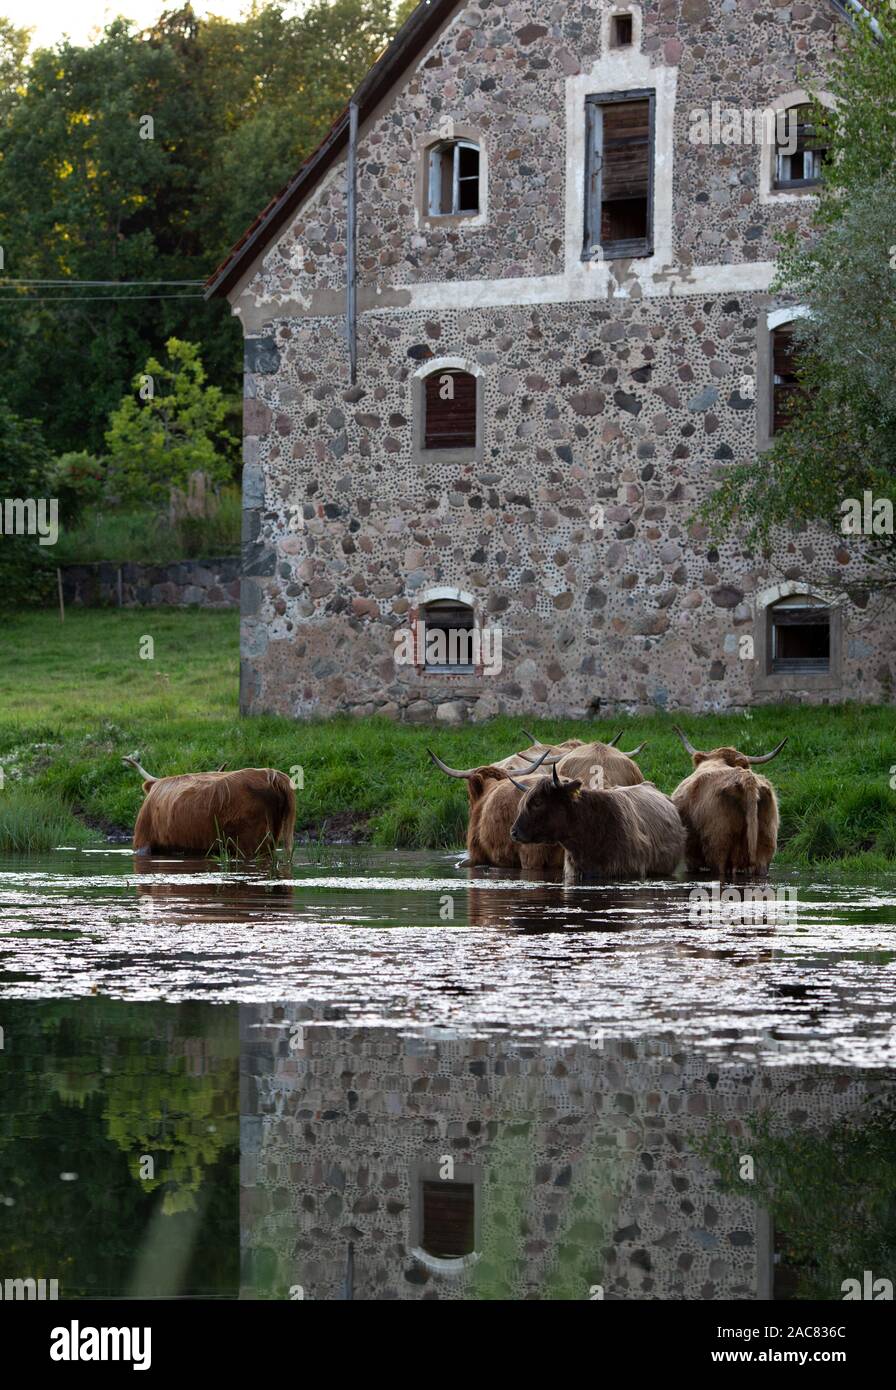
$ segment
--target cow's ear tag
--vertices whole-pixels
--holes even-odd
[[[577,800],[581,798],[581,788],[575,790],[572,794],[572,799]]]

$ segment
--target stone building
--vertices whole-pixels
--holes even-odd
[[[227,295],[245,330],[244,563],[242,590],[242,709],[305,716],[345,711],[454,722],[501,712],[586,716],[600,709],[726,709],[766,701],[889,700],[894,623],[876,597],[861,593],[861,570],[846,541],[818,529],[784,537],[771,561],[749,557],[737,533],[713,545],[694,512],[725,471],[764,448],[786,417],[794,386],[790,325],[804,309],[771,293],[779,234],[808,226],[825,158],[808,120],[807,84],[824,85],[826,66],[849,32],[849,10],[831,0],[650,0],[643,3],[428,0],[421,4],[358,89],[350,109],[209,281],[208,294]]]
[[[241,1007],[241,1298],[396,1300],[491,1298],[745,1300],[786,1297],[796,1273],[786,1265],[787,1232],[776,1232],[745,1179],[743,1195],[722,1190],[712,1163],[701,1154],[701,1141],[723,1134],[746,1139],[766,1117],[776,1135],[804,1138],[865,1115],[873,1098],[892,1094],[892,1084],[880,1070],[717,1061],[670,1035],[563,1045],[505,1035],[469,1037],[455,1030],[340,1024],[307,1019],[307,1008],[269,1004]]]

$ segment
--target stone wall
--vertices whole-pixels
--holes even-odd
[[[769,1221],[750,1196],[721,1193],[713,1170],[694,1148],[715,1127],[734,1137],[749,1132],[749,1122],[765,1112],[778,1134],[824,1129],[860,1109],[886,1077],[819,1067],[720,1065],[670,1037],[559,1046],[535,1039],[449,1037],[430,1031],[307,1023],[298,1049],[288,1006],[241,1008],[243,1074],[241,1107],[243,1296],[286,1298],[297,1284],[309,1299],[340,1298],[349,1241],[355,1246],[355,1299],[590,1298],[598,1285],[607,1299],[751,1299],[772,1297],[773,1237]],[[446,1156],[478,1181],[478,1259],[450,1272],[415,1252],[413,1222],[416,1183]]]
[[[713,105],[761,109],[794,93],[810,70],[820,77],[842,37],[842,18],[828,0],[763,7],[755,0],[665,0],[637,7],[633,49],[607,49],[610,5],[481,2],[458,10],[427,54],[362,130],[359,147],[360,306],[357,385],[349,385],[344,321],[345,169],[334,169],[231,295],[246,332],[242,709],[296,715],[376,711],[411,720],[483,718],[498,713],[587,716],[596,710],[727,709],[765,700],[888,700],[893,686],[894,619],[876,596],[862,592],[863,572],[848,544],[816,528],[781,538],[771,559],[751,558],[735,531],[714,545],[694,514],[733,464],[752,458],[763,436],[770,319],[783,303],[770,292],[778,233],[809,228],[807,198],[763,190],[763,150],[753,145],[691,144],[691,112]],[[657,93],[654,254],[629,261],[582,260],[585,96],[649,88]],[[429,597],[468,595],[478,624],[501,629],[502,666],[492,674],[448,675],[395,664],[395,644]],[[421,217],[416,183],[426,142],[454,123],[480,140],[489,164],[484,217],[440,227]],[[463,364],[482,379],[483,442],[466,462],[415,449],[414,402],[419,373]],[[802,592],[823,599],[833,612],[831,672],[779,675],[767,669],[768,606]]]
[[[240,602],[240,584],[241,562],[238,556],[216,559],[187,561],[165,566],[126,564],[119,566],[107,563],[62,566],[63,593],[66,604],[91,607],[95,606],[154,607],[183,607],[196,606],[219,609],[238,607]]]

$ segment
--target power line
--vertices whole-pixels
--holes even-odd
[[[133,281],[109,280],[78,280],[70,278],[62,279],[13,279],[9,277],[0,277],[0,286],[61,286],[74,285],[97,287],[160,286],[182,286],[201,285],[205,283],[202,279],[177,280],[155,280]]]
[[[140,300],[165,300],[204,299],[202,294],[169,294],[124,296],[107,295],[75,297],[69,296],[14,297],[0,295],[0,305],[9,304],[22,308],[32,304],[53,302],[80,305],[104,301],[121,302],[132,302]]]

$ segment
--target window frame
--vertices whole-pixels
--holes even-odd
[[[634,15],[629,11],[619,11],[611,14],[610,18],[609,39],[608,47],[612,51],[616,51],[634,46]],[[623,42],[618,41],[618,33],[620,25],[620,21],[628,24],[629,37]]]
[[[651,257],[655,251],[655,210],[656,88],[640,88],[607,93],[596,93],[586,96],[584,228],[583,260],[640,259]],[[592,197],[593,180],[600,171],[595,162],[600,156],[597,146],[598,114],[608,105],[645,100],[648,105],[647,212],[646,235],[642,238],[630,238],[603,246],[600,240],[601,213],[603,202],[599,192],[597,197]]]
[[[480,1261],[483,1244],[483,1174],[479,1164],[455,1163],[453,1177],[449,1179],[442,1179],[441,1161],[416,1160],[411,1161],[408,1174],[409,1188],[408,1236],[409,1254],[416,1262],[433,1271],[445,1275],[462,1275]],[[436,1181],[443,1181],[473,1187],[474,1227],[474,1250],[462,1257],[440,1257],[432,1254],[422,1246],[423,1228],[423,1184]]]
[[[469,614],[469,626],[463,629],[472,633],[476,632],[478,625],[475,606],[460,599],[435,598],[420,603],[417,614],[417,620],[422,629],[420,644],[423,660],[419,668],[420,674],[437,676],[454,675],[476,675],[482,673],[481,667],[472,662],[453,665],[449,663],[443,664],[429,663],[426,658],[427,637],[429,628],[428,615],[430,611],[441,609],[457,613]],[[450,629],[434,623],[435,630],[449,631]]]
[[[788,428],[788,418],[792,418],[793,406],[787,411],[779,410],[779,391],[787,392],[789,397],[798,398],[802,390],[797,372],[790,373],[794,378],[793,382],[778,381],[776,369],[777,346],[778,338],[786,335],[790,343],[789,352],[791,363],[795,368],[797,361],[797,353],[793,335],[793,327],[795,320],[787,320],[771,328],[769,349],[771,374],[771,395],[769,403],[769,434],[772,441]],[[786,421],[779,426],[777,421],[779,412]]]
[[[779,696],[783,693],[796,696],[805,695],[840,696],[843,692],[843,659],[846,638],[844,604],[825,592],[806,585],[805,581],[786,581],[757,594],[754,599],[756,660],[753,675],[753,690],[755,695]],[[798,598],[806,605],[810,599],[827,610],[829,621],[829,648],[828,667],[799,670],[775,670],[772,665],[774,612],[782,600]]]
[[[426,374],[423,378],[423,397],[422,444],[424,451],[435,456],[457,451],[475,450],[478,438],[479,412],[479,401],[475,374],[461,368],[442,368]],[[431,439],[430,382],[435,380],[438,387],[443,377],[463,377],[472,382],[473,412],[471,439],[454,439],[447,443],[433,443]]]
[[[447,356],[428,360],[415,371],[411,384],[412,462],[421,465],[453,465],[480,462],[484,454],[485,424],[484,415],[485,395],[483,370],[478,365],[460,357]],[[426,448],[426,423],[427,401],[426,381],[429,376],[445,374],[451,372],[463,372],[474,377],[476,381],[475,404],[476,416],[475,445]]]
[[[480,145],[472,139],[461,136],[454,136],[436,142],[428,147],[426,154],[426,217],[434,220],[448,218],[478,218],[482,212],[482,154]],[[440,164],[437,177],[434,160],[443,158],[450,148],[452,155],[452,208],[447,211],[433,207],[434,189],[438,189],[440,199],[442,181]],[[460,183],[470,182],[475,178],[477,186],[477,205],[475,209],[459,207]],[[475,175],[461,176],[460,171],[460,153],[462,149],[475,150],[477,157],[477,171]]]
[[[784,155],[779,149],[776,138],[773,152],[771,192],[796,192],[820,188],[823,181],[823,161],[821,157],[827,150],[802,150],[803,157],[811,155],[815,164],[817,158],[818,173],[809,178],[793,179],[782,179],[779,174],[782,159],[792,159],[794,155]],[[796,102],[781,109],[785,115],[804,109],[811,109],[811,102]],[[814,124],[809,121],[798,122],[797,129],[810,127],[814,131]]]
[[[812,676],[827,676],[831,673],[832,651],[832,618],[830,605],[808,592],[781,597],[771,604],[768,609],[766,665],[770,675]],[[812,612],[821,615],[816,623],[806,622],[804,626],[826,627],[828,635],[828,654],[826,658],[786,658],[778,654],[778,631],[780,627],[800,625],[795,622],[778,621],[778,614],[783,613],[798,615]]]

